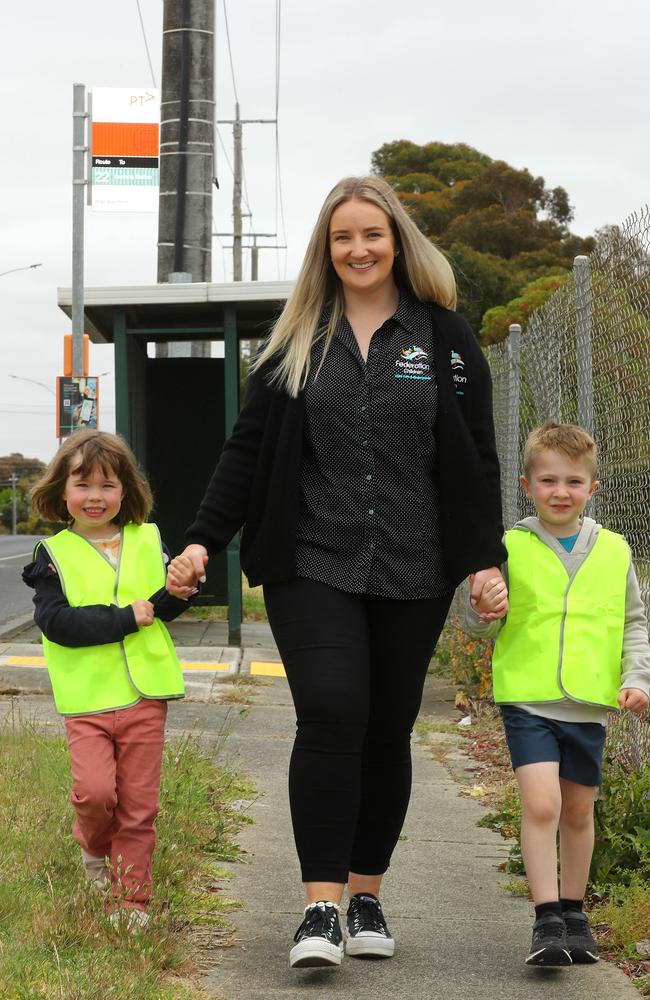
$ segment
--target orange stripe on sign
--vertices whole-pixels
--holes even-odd
[[[158,147],[159,125],[155,123],[115,123],[93,122],[92,127],[92,156],[158,156]]]

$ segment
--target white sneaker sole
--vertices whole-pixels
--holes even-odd
[[[291,949],[289,962],[290,968],[340,966],[343,955],[343,947],[335,945],[322,938],[310,938],[298,943]]]
[[[380,935],[362,934],[354,936],[348,936],[345,947],[346,954],[352,957],[365,957],[388,958],[394,956],[395,946],[395,941],[391,938],[386,938]]]

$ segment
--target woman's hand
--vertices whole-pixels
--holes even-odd
[[[150,601],[142,599],[132,602],[132,607],[136,623],[140,627],[146,627],[152,625],[154,620],[154,609],[153,605]]]
[[[196,591],[198,582],[205,582],[205,567],[208,561],[208,554],[204,546],[197,544],[187,545],[183,552],[169,563],[166,581],[166,589],[174,596],[185,599],[193,595]]]
[[[627,709],[639,715],[643,714],[648,706],[650,700],[645,692],[640,689],[634,688],[622,688],[618,696],[618,703],[622,709]]]
[[[482,621],[489,622],[504,617],[508,610],[507,588],[500,570],[495,566],[470,575],[470,603],[472,607],[480,616]]]

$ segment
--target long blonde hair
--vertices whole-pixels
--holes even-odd
[[[326,198],[311,236],[303,262],[294,287],[264,349],[260,352],[253,367],[258,368],[270,359],[279,356],[273,379],[274,384],[282,386],[294,398],[304,386],[309,372],[311,349],[316,340],[324,338],[324,357],[345,307],[341,283],[332,265],[329,250],[329,227],[332,214],[341,203],[355,199],[371,202],[378,206],[388,217],[399,254],[395,259],[394,272],[396,283],[410,291],[421,301],[436,303],[450,309],[456,307],[456,285],[452,269],[446,258],[421,232],[408,215],[391,186],[378,176],[344,178],[332,189]],[[325,321],[322,316],[328,310]]]

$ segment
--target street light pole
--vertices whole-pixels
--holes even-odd
[[[42,266],[42,262],[13,268],[3,272],[0,272],[0,277],[12,273],[19,271],[38,268]]]

